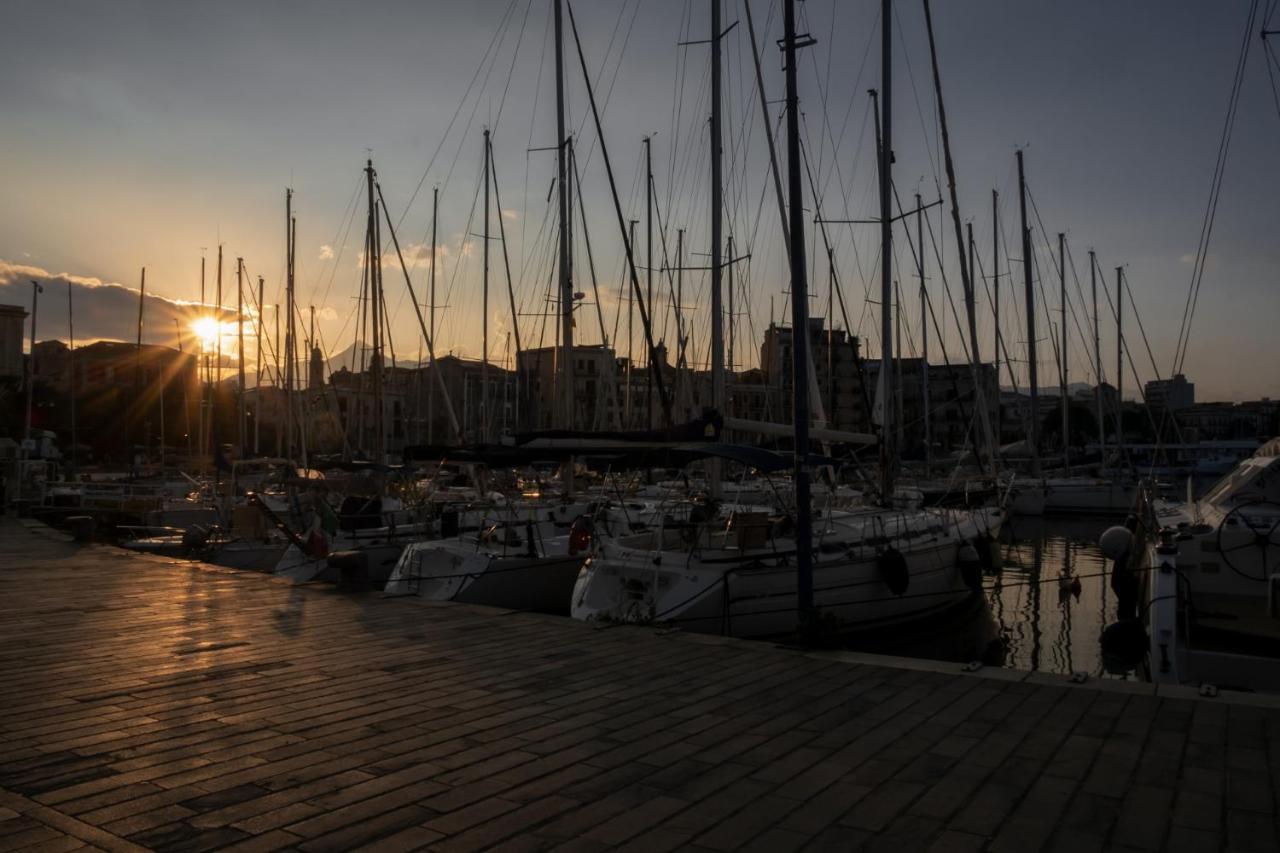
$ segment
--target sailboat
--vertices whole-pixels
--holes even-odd
[[[735,513],[694,526],[663,526],[630,536],[599,536],[575,586],[570,614],[581,620],[670,623],[694,631],[755,638],[788,635],[820,618],[840,632],[879,628],[936,614],[970,600],[981,585],[982,558],[1004,519],[999,507],[975,511],[893,508],[893,404],[886,404],[881,439],[881,506],[851,511],[830,510],[815,517],[809,495],[809,408],[806,358],[796,357],[792,387],[795,422],[794,506],[776,514]],[[793,0],[785,3],[789,218],[793,343],[796,353],[806,352],[808,324],[795,53],[809,42],[796,38]],[[882,341],[886,360],[893,353],[890,140],[891,3],[882,0],[882,142],[879,150],[882,257]],[[712,2],[712,182],[718,178],[719,2]],[[720,331],[719,312],[712,313],[713,354]],[[713,224],[720,219],[718,187],[713,185]],[[719,305],[713,264],[712,305]],[[713,358],[712,371],[723,371],[723,362]]]

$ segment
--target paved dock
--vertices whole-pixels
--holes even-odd
[[[1276,850],[1280,777],[1280,708],[1265,700],[1201,699],[1144,685],[1070,684],[1062,678],[834,653],[817,654],[639,627],[597,628],[551,617],[340,592],[326,585],[290,586],[269,577],[89,546],[9,517],[0,521],[0,850],[349,850],[795,850]]]

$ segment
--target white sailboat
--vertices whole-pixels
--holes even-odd
[[[815,516],[807,489],[808,409],[804,358],[796,357],[793,389],[796,446],[795,509],[773,517],[746,512],[692,526],[662,527],[630,537],[599,536],[574,588],[571,615],[582,620],[671,623],[695,631],[755,637],[790,634],[820,618],[838,632],[876,628],[930,615],[967,600],[980,588],[981,550],[999,532],[1003,511],[901,510],[886,507]],[[794,0],[785,3],[790,203],[789,224],[794,347],[803,352],[807,325],[795,66]],[[886,360],[892,355],[892,270],[890,194],[889,83],[892,9],[886,0],[882,9],[884,85],[881,101],[884,119],[880,156],[882,260],[882,343]],[[882,503],[893,503],[892,403],[888,384],[882,415]],[[717,60],[718,3],[713,3],[713,62]],[[720,325],[719,312],[712,313],[713,354]],[[721,372],[724,364],[713,358],[712,371]],[[713,105],[718,76],[713,65]]]

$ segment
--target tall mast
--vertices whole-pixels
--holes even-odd
[[[646,300],[652,310],[653,303],[653,178],[651,162],[651,137],[645,136],[643,140],[645,152],[646,184]],[[647,428],[652,429],[654,425],[652,371],[648,372],[646,387],[646,420]]]
[[[624,409],[627,429],[635,429],[633,402],[632,396],[633,384],[634,350],[633,346],[634,338],[633,330],[634,312],[634,291],[628,287],[627,314],[627,362],[625,396]],[[629,243],[633,248],[635,244],[635,230],[639,220],[629,220]]]
[[[921,195],[918,192],[915,196],[916,204],[917,245],[917,272],[920,284],[919,288],[921,327],[921,385],[926,473],[931,466],[931,402],[929,389],[928,338],[927,310],[928,306],[928,294],[926,285],[923,234],[923,217],[924,213]]]
[[[569,201],[567,189],[564,71],[562,17],[563,0],[553,0],[554,14],[556,105],[556,146],[557,154],[559,238],[558,272],[561,316],[561,330],[560,389],[562,395],[561,426],[566,429],[574,427],[574,420],[573,309],[573,295],[570,264],[568,205]],[[566,468],[572,481],[572,464]]]
[[[1065,271],[1065,234],[1060,232],[1058,236],[1060,291],[1060,393],[1062,448],[1064,467],[1070,467],[1069,450],[1068,374],[1068,356],[1067,313]]]
[[[1105,425],[1102,396],[1102,362],[1100,344],[1099,319],[1097,297],[1097,264],[1095,252],[1090,250],[1090,266],[1091,294],[1093,321],[1093,336],[1095,367],[1095,403],[1098,425],[1099,447],[1100,460],[1105,463]]]
[[[1116,436],[1115,443],[1118,459],[1122,457],[1124,444],[1122,415],[1123,409],[1123,359],[1124,345],[1122,320],[1123,316],[1124,290],[1123,283],[1123,267],[1118,265],[1115,269],[1116,274],[1117,338],[1116,356],[1117,360],[1117,373]]]
[[[973,276],[972,251],[967,264],[964,252],[960,251],[959,258],[969,337],[969,350],[975,403],[987,453],[985,457],[980,452],[977,457],[990,465],[990,473],[994,476],[994,449],[996,445],[981,379],[981,363],[978,345],[975,290]],[[924,0],[924,9],[943,151],[949,191],[953,226],[958,250],[962,245],[963,239],[954,165],[951,152],[949,130],[946,116],[931,13],[930,0]]]
[[[711,185],[711,343],[710,352],[712,381],[711,396],[712,409],[720,415],[725,413],[724,345],[722,287],[723,203],[721,102],[722,74],[721,45],[721,0],[711,0],[711,108],[710,131]],[[709,460],[708,477],[712,497],[720,495],[720,460]],[[792,166],[796,181],[794,203],[799,204],[799,147],[791,152]],[[807,438],[808,405],[795,411],[797,426],[803,421]],[[789,103],[796,104],[793,70],[788,66]],[[798,515],[807,516],[807,468],[804,468],[805,503],[799,505]],[[807,453],[807,441],[802,443],[798,434],[796,445],[797,460]],[[796,360],[800,361],[800,353],[806,352],[796,343]],[[794,45],[788,43],[789,57],[794,58]],[[793,20],[788,38],[794,39]],[[794,11],[788,1],[788,14],[794,16]],[[805,279],[802,258],[800,278]],[[801,608],[807,612],[811,602]]]
[[[32,413],[36,367],[35,355],[38,303],[38,296],[43,288],[37,281],[32,280],[33,292],[30,353],[27,364],[26,403],[24,439],[31,440]]]
[[[71,425],[71,466],[73,470],[76,466],[77,459],[76,380],[74,358],[74,335],[72,295],[72,283],[68,280],[68,313],[69,335],[68,355],[69,397]],[[190,455],[190,439],[188,426],[188,455]],[[179,347],[181,350],[181,336],[179,331]]]
[[[684,229],[677,229],[676,263],[676,324],[678,340],[677,345],[677,367],[684,367],[686,362],[685,353],[685,347],[686,335],[683,322],[683,247]]]
[[[790,284],[792,308],[794,454],[793,458],[796,513],[797,616],[801,626],[807,624],[813,609],[813,582],[810,489],[808,460],[809,440],[808,359],[803,356],[808,352],[807,281],[804,236],[797,84],[797,49],[814,43],[811,38],[798,39],[795,29],[795,0],[785,0],[784,37],[788,158],[788,185],[790,249]],[[712,0],[716,10],[712,45],[719,43],[718,0]],[[890,0],[882,0],[885,20],[888,16]],[[713,251],[718,252],[718,233],[713,235]],[[888,43],[888,30],[886,24],[885,39],[886,50]],[[717,305],[713,316],[719,317]],[[712,267],[718,268],[718,257]]]
[[[257,314],[255,352],[255,404],[253,438],[253,447],[255,456],[261,456],[260,441],[260,432],[262,413],[263,409],[261,391],[262,357],[262,339],[264,308],[264,278],[260,275],[258,280],[257,301]]]
[[[181,326],[176,316],[174,322],[179,354],[179,363],[182,367],[183,406],[187,456],[191,457],[192,445],[191,447],[189,384],[185,379],[185,369],[186,365],[183,348]],[[74,465],[75,422],[74,413],[74,392],[72,398],[73,467]],[[74,384],[74,371],[71,378]]]
[[[371,159],[366,162],[368,206],[368,233],[369,249],[368,253],[370,322],[372,342],[372,353],[370,365],[373,390],[373,425],[375,432],[373,447],[374,459],[380,463],[385,461],[385,438],[383,404],[383,375],[381,333],[382,290],[381,286],[379,222],[375,202],[374,186],[375,180]]]
[[[246,450],[247,432],[246,403],[245,395],[246,385],[245,376],[243,322],[243,279],[244,267],[242,258],[237,256],[237,335],[238,351],[237,355],[238,367],[238,415],[239,453],[241,458],[247,456]]]
[[[282,351],[281,346],[280,317],[280,305],[275,303],[273,312],[274,322],[274,339],[275,383],[277,390],[282,383],[281,362]],[[276,457],[283,457],[284,426],[288,423],[288,414],[286,410],[284,425],[277,419],[275,424],[276,450]],[[287,390],[285,394],[287,400]]]
[[[294,237],[292,209],[292,188],[286,188],[286,289],[285,312],[285,343],[282,358],[284,362],[284,401],[285,405],[284,450],[289,459],[293,459],[293,430],[294,418],[293,397],[294,375],[294,321],[293,317],[294,289],[293,269]]]
[[[879,182],[881,247],[881,337],[882,353],[881,376],[883,409],[881,443],[881,499],[885,506],[892,506],[896,452],[892,420],[896,414],[894,398],[896,394],[892,377],[893,345],[894,338],[893,317],[892,213],[891,208],[892,180],[891,170],[892,158],[892,50],[891,27],[892,3],[888,0],[881,0],[881,20],[882,82],[878,114],[880,118]],[[797,245],[793,239],[793,253]]]
[[[429,318],[430,340],[434,342],[436,331],[436,277],[437,241],[438,187],[433,187],[433,201],[430,278],[429,283]],[[434,445],[434,418],[436,389],[434,384],[429,384],[428,409],[428,444]],[[433,354],[431,367],[433,371],[439,370]]]
[[[198,447],[202,458],[207,451],[206,434],[206,382],[209,360],[204,341],[200,340],[197,356],[197,372],[200,394],[197,416],[198,424]],[[206,299],[206,260],[202,250],[201,265],[201,276],[200,280],[201,294],[200,301],[201,311],[205,311]],[[203,460],[200,467],[203,471]]]
[[[1031,417],[1027,432],[1027,441],[1033,475],[1040,476],[1039,446],[1039,418],[1036,343],[1035,296],[1032,275],[1032,264],[1030,232],[1027,223],[1026,191],[1023,152],[1019,149],[1016,153],[1019,186],[1021,234],[1026,310],[1028,367]]]
[[[993,316],[994,334],[994,347],[993,360],[996,378],[997,394],[999,394],[1000,381],[1001,348],[1002,342],[1000,324],[1000,303],[999,296],[1000,278],[999,265],[1000,255],[999,251],[1000,237],[1000,232],[998,206],[998,190],[992,189],[993,237],[992,272],[990,277],[992,282],[992,293],[991,300]]]
[[[480,393],[480,414],[481,442],[487,442],[489,438],[489,423],[490,419],[488,402],[489,396],[488,371],[489,365],[489,278],[490,261],[489,256],[490,230],[490,131],[486,127],[483,132],[484,142],[484,194],[483,261],[482,290],[482,355]]]
[[[735,350],[735,303],[734,292],[735,288],[734,273],[735,268],[734,243],[732,233],[726,240],[727,290],[727,352],[725,364],[725,378],[726,384],[734,378]],[[725,395],[726,415],[732,415],[733,402],[727,389]]]

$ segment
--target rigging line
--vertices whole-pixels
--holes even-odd
[[[321,304],[326,300],[340,264],[343,249],[353,220],[362,183],[361,176],[357,176],[352,196],[344,209],[344,213],[339,222],[339,226],[332,245],[337,245],[338,249],[334,256],[325,261],[331,264],[329,279]],[[316,302],[316,296],[320,281],[324,273],[324,268],[322,267],[311,290],[310,298],[312,302]],[[341,224],[345,218],[347,223],[345,227]]]
[[[524,37],[533,0],[527,0],[526,7],[508,73],[507,79],[502,92],[497,113],[491,124],[491,131],[496,133],[514,74],[514,71]]]
[[[894,14],[898,21],[896,29],[899,40],[916,111],[919,118],[927,154],[933,173],[935,188],[941,196],[942,190],[939,176],[942,170],[939,158],[934,148],[930,144],[930,133],[924,117],[910,61],[910,51],[905,40],[905,28],[902,23],[899,7],[894,6]],[[938,110],[935,98],[935,135],[937,131]]]
[[[1181,373],[1189,343],[1191,326],[1207,261],[1208,250],[1224,175],[1226,162],[1241,90],[1246,62],[1252,41],[1251,37],[1259,4],[1259,0],[1252,0],[1246,21],[1221,136],[1209,198],[1202,222],[1201,233],[1179,334],[1179,343],[1175,352],[1174,373]]]
[[[470,239],[483,178],[483,166],[477,171],[477,179],[470,210],[464,229],[459,239],[458,261],[454,265],[445,293],[445,307],[452,304],[454,287],[464,265],[463,261],[467,257],[466,247]],[[436,338],[444,337],[440,334],[445,320],[441,320],[441,325],[437,327]],[[448,320],[452,330],[456,330],[452,320]],[[459,316],[460,312],[455,311],[453,316]]]
[[[609,86],[604,95],[601,116],[606,113],[615,87],[640,8],[640,2],[637,0],[615,63]],[[617,32],[626,8],[626,1],[620,6],[618,19],[604,57],[596,74],[594,85],[598,86],[608,64]],[[584,169],[590,164],[598,137],[593,137],[588,146]],[[584,115],[578,126],[578,135],[582,134],[587,122],[588,115]]]
[[[444,145],[474,86],[488,60],[490,54],[498,43],[499,36],[505,32],[507,21],[516,7],[517,0],[511,0],[499,21],[499,25],[491,38],[488,46],[479,63],[440,140],[432,154],[404,210],[396,222],[399,227],[414,202]]]

